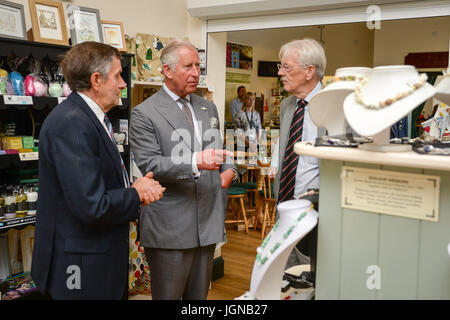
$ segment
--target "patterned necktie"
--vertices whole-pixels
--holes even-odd
[[[295,180],[299,156],[299,155],[294,152],[294,144],[302,139],[304,111],[307,102],[301,99],[297,103],[297,107],[292,120],[289,133],[289,138],[285,152],[280,180],[279,202],[293,199],[295,188]]]
[[[105,113],[104,120],[104,121],[108,130],[110,137],[114,144],[116,145],[116,142],[114,138],[113,132],[112,125],[110,121],[108,116]],[[125,183],[126,188],[130,187],[130,183],[126,169],[122,158],[119,153],[121,162],[122,172]]]
[[[192,128],[194,128],[194,126],[192,114],[190,109],[187,103],[186,99],[182,98],[179,98],[178,101],[180,101],[183,105],[183,106],[182,110],[185,115],[186,118],[189,122]]]

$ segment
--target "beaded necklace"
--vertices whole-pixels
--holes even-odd
[[[364,78],[362,77],[357,77],[352,75],[348,75],[346,76],[334,77],[331,79],[327,80],[323,86],[323,88],[324,88],[332,83],[342,81],[360,81]]]
[[[407,84],[411,89],[407,91],[399,92],[395,97],[387,99],[383,101],[379,101],[378,104],[370,104],[364,101],[361,92],[361,88],[367,83],[367,77],[359,81],[355,88],[355,98],[358,103],[370,109],[380,109],[386,107],[399,100],[406,97],[406,96],[410,95],[415,91],[423,86],[426,82],[428,78],[426,74],[422,73],[419,78],[408,82]]]
[[[306,211],[302,213],[296,218],[294,223],[290,226],[284,234],[281,241],[277,241],[269,251],[266,256],[262,257],[262,253],[265,248],[270,240],[272,236],[279,227],[279,219],[277,222],[264,240],[262,244],[257,249],[256,261],[260,266],[264,264],[272,255],[284,242],[289,236],[296,227],[301,220],[307,215],[307,213],[313,209],[312,204]]]

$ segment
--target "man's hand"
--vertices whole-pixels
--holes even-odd
[[[220,174],[221,182],[221,187],[224,188],[229,188],[233,181],[235,177],[235,171],[231,169],[228,169]]]
[[[159,184],[159,182],[153,179],[153,172],[149,172],[143,177],[135,181],[131,187],[135,188],[138,193],[140,200],[141,206],[145,206],[162,198],[163,197],[163,193],[166,189]]]
[[[197,153],[196,156],[197,168],[200,170],[219,170],[221,164],[225,161],[226,157],[234,157],[234,154],[232,152],[224,150],[208,149]]]

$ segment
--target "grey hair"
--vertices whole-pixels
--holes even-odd
[[[316,74],[320,81],[323,79],[324,74],[326,66],[326,59],[324,50],[321,44],[317,41],[313,39],[306,38],[301,40],[295,40],[285,44],[280,48],[279,55],[280,60],[287,55],[296,54],[298,58],[299,64],[306,65],[314,65],[316,68]]]
[[[170,67],[170,69],[174,71],[179,58],[178,51],[179,48],[184,47],[189,47],[196,51],[197,51],[196,47],[189,41],[184,39],[174,39],[169,42],[163,49],[160,58],[161,65],[162,67],[165,63],[166,64]]]

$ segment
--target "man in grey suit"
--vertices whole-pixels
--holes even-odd
[[[212,266],[215,244],[224,240],[224,227],[226,194],[221,188],[228,188],[238,175],[233,163],[233,153],[224,150],[219,125],[217,108],[214,104],[194,94],[199,80],[199,59],[195,46],[185,40],[175,40],[168,43],[161,53],[162,72],[164,76],[164,86],[155,94],[136,107],[132,112],[130,124],[130,140],[136,163],[143,175],[152,170],[154,176],[166,189],[164,196],[159,202],[143,208],[140,218],[140,241],[145,250],[149,262],[153,299],[206,299],[212,274]]]
[[[312,39],[304,39],[292,41],[282,46],[279,53],[281,62],[278,66],[279,70],[278,74],[281,78],[285,89],[292,94],[282,101],[280,108],[280,129],[279,142],[275,154],[272,158],[272,167],[278,167],[274,187],[274,192],[277,202],[300,198],[310,200],[313,204],[318,211],[318,197],[317,192],[319,188],[319,159],[313,157],[297,155],[293,150],[294,144],[299,141],[314,141],[320,132],[311,119],[308,110],[308,103],[314,94],[321,90],[321,81],[323,77],[326,64],[325,54],[322,46],[316,41]],[[314,281],[317,228],[314,228],[297,246],[298,250],[311,258],[311,271],[312,275],[309,280]]]

